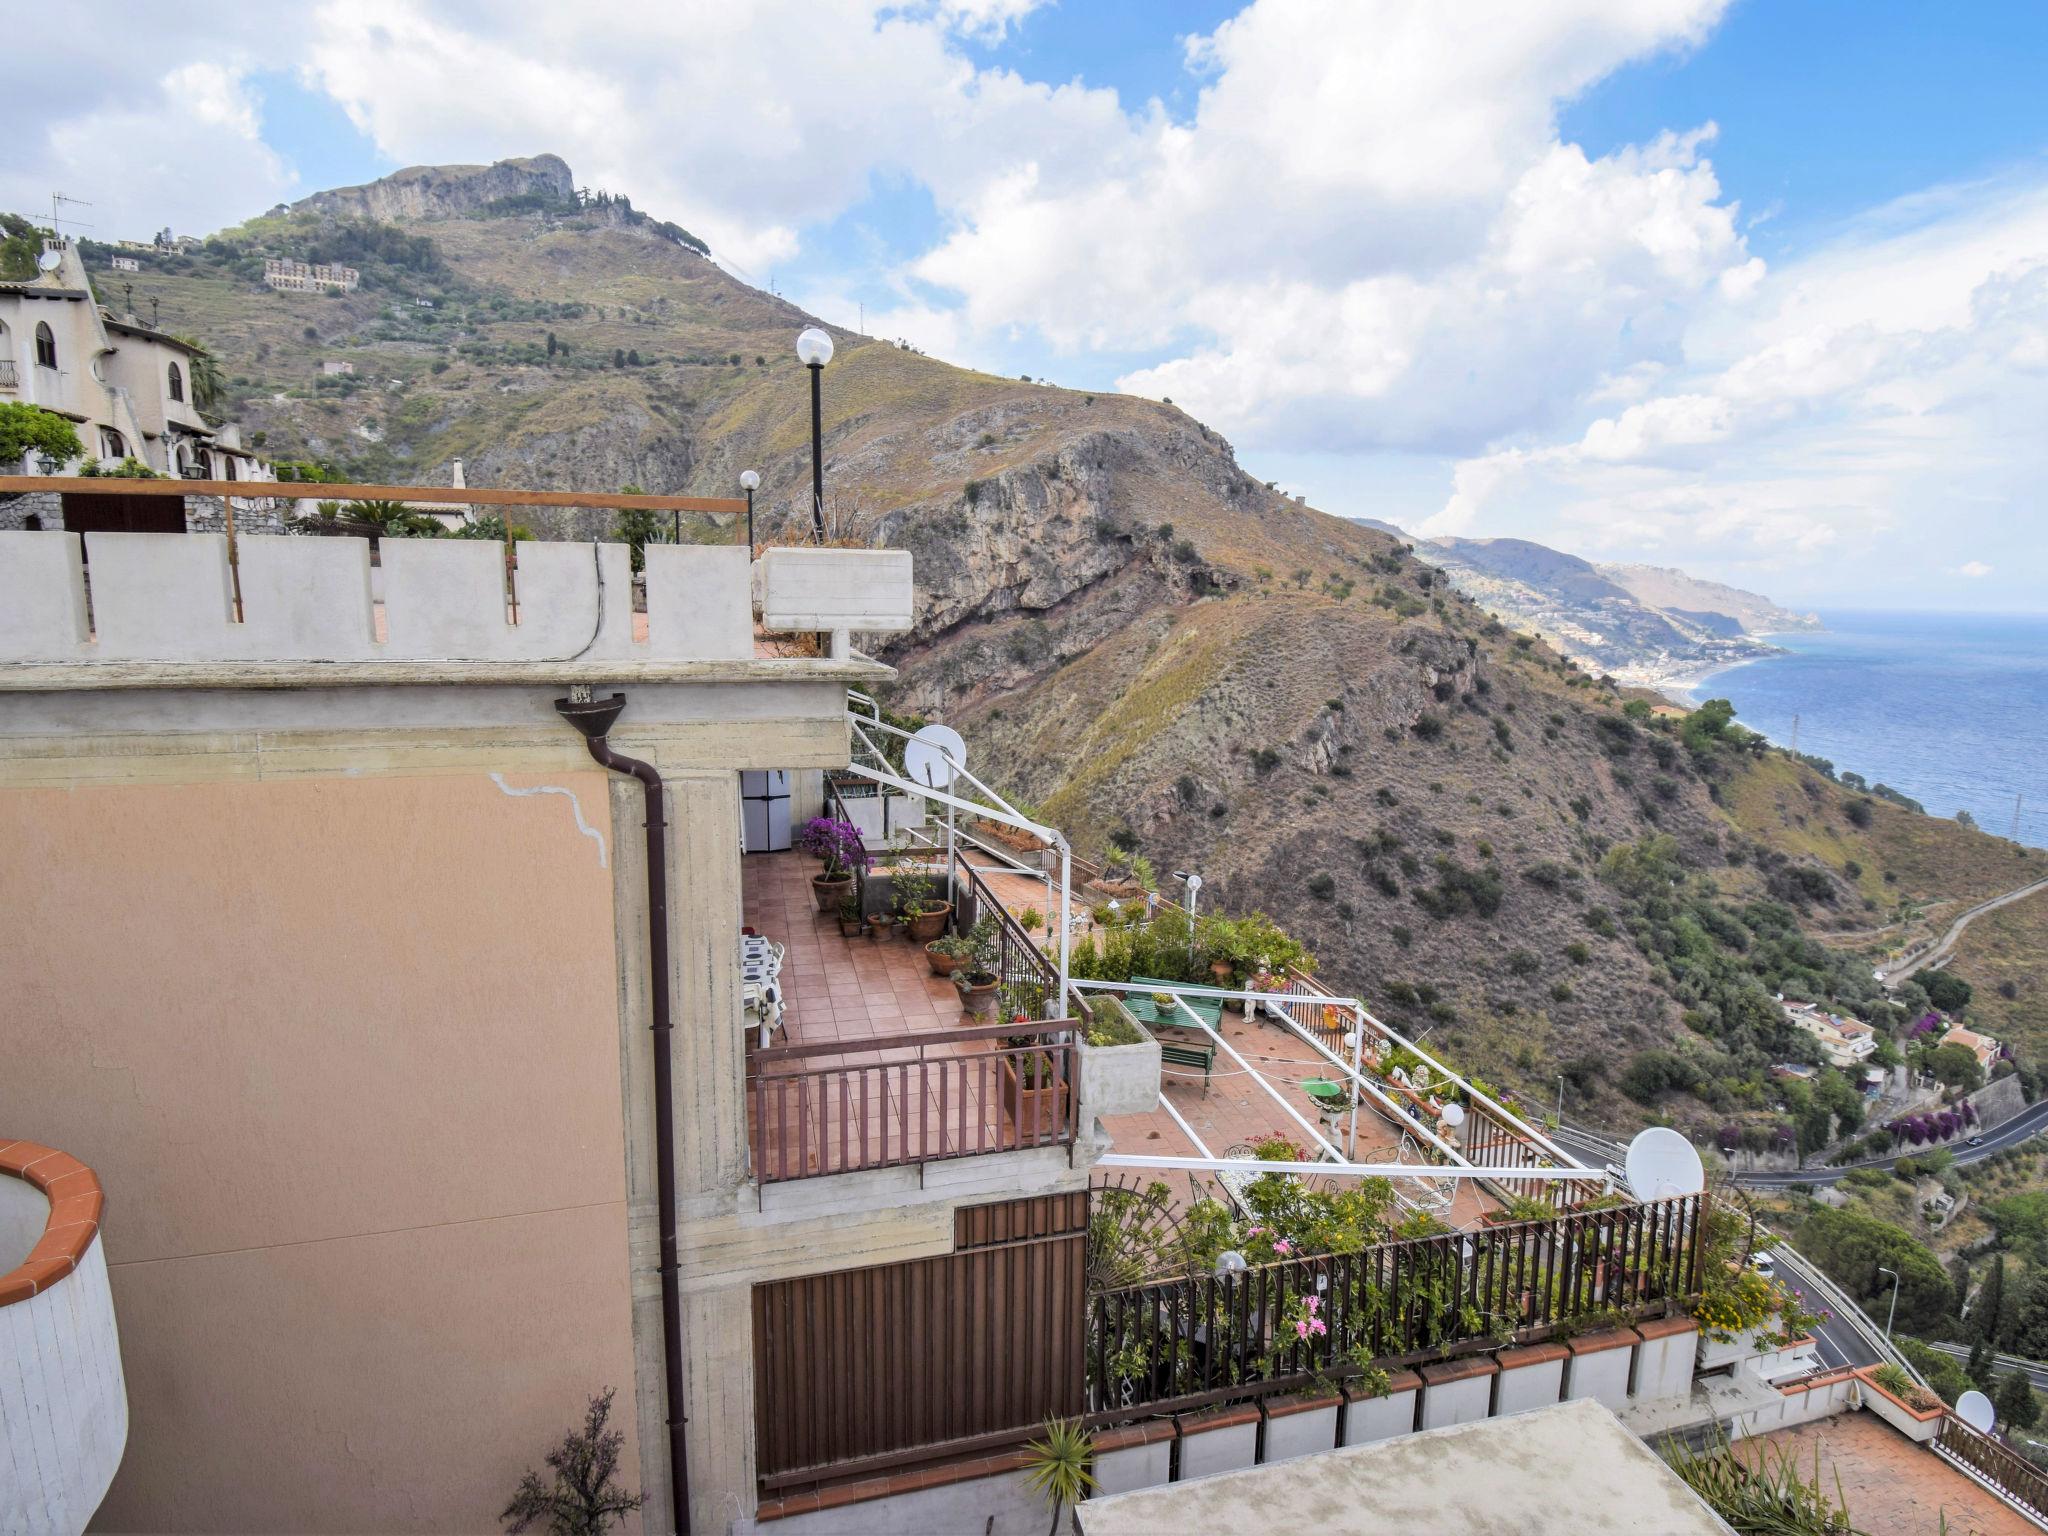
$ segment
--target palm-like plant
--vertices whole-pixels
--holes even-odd
[[[1078,1419],[1049,1418],[1045,1423],[1043,1438],[1027,1443],[1026,1486],[1046,1499],[1053,1514],[1048,1536],[1057,1536],[1062,1509],[1079,1501],[1097,1482],[1090,1469],[1094,1443]]]
[[[1803,1476],[1791,1451],[1753,1440],[1739,1458],[1724,1438],[1719,1445],[1698,1453],[1672,1439],[1662,1451],[1673,1471],[1737,1532],[1757,1536],[1866,1536],[1854,1523],[1841,1492],[1839,1472],[1832,1501],[1822,1492],[1818,1444],[1811,1480]]]
[[[224,389],[224,382],[218,361],[210,351],[191,338],[179,337],[180,341],[192,348],[187,370],[194,406],[201,411],[212,411],[220,402]]]

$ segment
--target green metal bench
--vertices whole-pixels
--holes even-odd
[[[1142,1008],[1141,1021],[1168,1027],[1189,1027],[1180,1007],[1189,1009],[1208,1026],[1220,1030],[1222,1014],[1222,1001],[1218,999],[1180,997],[1178,1006],[1162,1010],[1153,1004],[1149,994],[1123,994],[1124,1003],[1136,1014]],[[1133,976],[1130,985],[1146,988],[1153,992],[1172,993],[1183,984],[1153,977]]]
[[[1214,1046],[1174,1044],[1161,1041],[1161,1068],[1172,1066],[1193,1070],[1199,1067],[1203,1076],[1203,1092],[1205,1097],[1209,1087],[1210,1074],[1216,1053]]]

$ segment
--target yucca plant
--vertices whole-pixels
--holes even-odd
[[[1724,1437],[1716,1447],[1697,1452],[1674,1440],[1666,1440],[1662,1453],[1670,1467],[1736,1531],[1747,1536],[1867,1536],[1853,1521],[1842,1494],[1838,1472],[1832,1503],[1821,1491],[1819,1447],[1816,1443],[1812,1480],[1803,1476],[1791,1452],[1762,1440],[1752,1441],[1745,1458],[1738,1458]]]
[[[1078,1419],[1047,1418],[1042,1438],[1027,1443],[1026,1485],[1046,1499],[1053,1514],[1048,1536],[1057,1536],[1062,1510],[1074,1504],[1097,1484],[1090,1467],[1093,1455],[1093,1441]]]

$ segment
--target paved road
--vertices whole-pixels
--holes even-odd
[[[2048,1390],[2048,1365],[2014,1356],[1998,1354],[1995,1359],[1999,1372],[2017,1368],[2025,1374],[2037,1389]],[[1966,1360],[1970,1352],[1969,1347],[1953,1343],[1925,1341],[1929,1348],[1959,1360]]]
[[[2040,891],[2048,889],[2048,879],[2043,879],[1986,901],[1961,913],[1939,940],[1921,950],[1912,958],[1878,972],[1879,978],[1888,989],[1908,979],[1918,971],[1932,965],[1952,948],[1973,919]]]
[[[1818,1354],[1828,1367],[1876,1365],[1884,1359],[1847,1320],[1838,1313],[1814,1328]],[[1820,1299],[1819,1286],[1810,1272],[1782,1246],[1774,1251],[1778,1278],[1805,1293],[1804,1300],[1816,1312],[1827,1304]]]
[[[2041,1100],[1992,1130],[1984,1133],[1982,1146],[1970,1146],[1960,1141],[1944,1144],[1953,1154],[1956,1165],[1968,1165],[2033,1138],[2048,1128],[2048,1099]],[[1842,1167],[1760,1171],[1735,1175],[1735,1181],[1747,1187],[1762,1189],[1831,1184],[1859,1168],[1891,1169],[1902,1156],[1923,1155],[1934,1148],[1925,1146],[1869,1162]]]

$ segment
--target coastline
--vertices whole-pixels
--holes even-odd
[[[1626,685],[1654,690],[1672,703],[1689,709],[1700,703],[1699,690],[1712,680],[1752,664],[1791,654],[1789,647],[1770,644],[1768,649],[1760,653],[1704,663],[1645,672],[1634,676],[1617,675]],[[1803,630],[1752,634],[1744,638],[1769,644],[1779,634],[1812,634],[1823,630]]]

